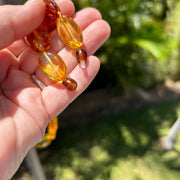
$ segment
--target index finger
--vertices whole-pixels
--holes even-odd
[[[0,20],[1,24],[0,29],[0,49],[4,48],[8,46],[13,42],[23,37],[31,32],[36,28],[37,28],[42,21],[44,16],[44,5],[42,0],[34,0],[30,1],[24,5],[8,5],[0,6]]]

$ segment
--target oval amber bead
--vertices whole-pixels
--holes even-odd
[[[40,67],[45,74],[52,79],[58,81],[63,81],[66,77],[66,66],[64,62],[61,57],[57,54],[53,52],[44,52],[44,53],[40,55],[39,59],[39,63]]]
[[[48,50],[50,47],[50,36],[46,27],[44,24],[41,24],[38,28],[31,33],[32,34],[27,35],[26,39],[31,48],[35,51],[41,53]]]
[[[43,22],[47,27],[49,32],[51,32],[56,26],[56,21],[61,13],[60,9],[57,5],[54,0],[44,0],[46,8],[45,13],[45,17]]]
[[[46,8],[46,10],[45,17],[49,18],[51,21],[56,20],[59,16],[60,9],[54,0],[44,0]]]
[[[64,43],[65,44],[71,48],[75,49],[79,49],[82,45],[83,44],[83,40],[82,33],[80,28],[74,20],[70,17],[63,15],[57,19],[57,28],[59,35],[61,39]]]

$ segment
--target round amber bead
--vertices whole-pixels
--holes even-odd
[[[53,52],[44,52],[44,53],[40,55],[39,59],[39,63],[40,67],[45,74],[52,79],[58,81],[63,82],[66,77],[66,66],[64,62],[61,57],[57,54]]]
[[[63,15],[57,19],[57,29],[60,37],[64,44],[65,44],[71,48],[75,49],[79,49],[82,45],[83,44],[83,40],[82,33],[80,28],[74,20],[70,17]]]
[[[64,87],[69,90],[72,91],[74,91],[77,87],[77,82],[74,80],[70,78],[66,78],[63,82]]]
[[[50,47],[50,36],[46,27],[44,24],[41,24],[38,28],[28,35],[27,35],[26,39],[31,48],[35,51],[41,53],[48,50]]]

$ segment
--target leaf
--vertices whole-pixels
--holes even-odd
[[[143,49],[147,51],[151,54],[158,60],[165,60],[165,58],[167,54],[168,53],[167,48],[164,44],[155,42],[149,40],[143,39],[139,39],[135,41],[135,45],[136,44]]]

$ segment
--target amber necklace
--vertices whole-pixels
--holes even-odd
[[[27,42],[31,48],[33,50],[40,54],[39,59],[39,66],[46,75],[50,78],[58,82],[62,83],[65,88],[71,91],[75,90],[77,86],[77,82],[71,78],[67,77],[66,66],[62,58],[55,52],[49,51],[50,47],[50,32],[56,27],[59,35],[63,43],[70,48],[75,49],[76,51],[77,60],[80,64],[81,68],[86,68],[87,54],[85,50],[81,48],[83,44],[83,38],[82,33],[80,28],[77,24],[72,18],[65,15],[62,15],[60,9],[54,0],[43,0],[46,8],[45,12],[45,16],[43,21],[41,25],[26,37]],[[57,116],[56,118],[49,122],[47,132],[44,137],[37,145],[39,147],[45,147],[50,144],[53,139],[55,139],[58,126]]]

